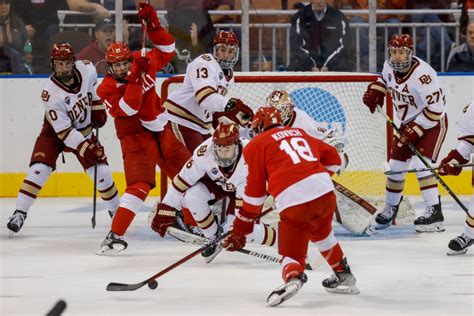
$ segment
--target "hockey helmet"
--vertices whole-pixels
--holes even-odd
[[[233,165],[239,153],[239,127],[234,123],[227,124],[225,123],[219,123],[213,134],[214,153],[214,157],[217,163],[221,167],[229,167]]]
[[[239,41],[235,32],[220,30],[214,38],[214,48],[213,55],[223,70],[224,69],[230,69],[237,63],[239,56]]]
[[[132,53],[126,43],[120,42],[113,42],[107,47],[106,56],[106,60],[108,64],[109,68],[109,73],[113,76],[118,79],[123,79],[126,75],[130,68],[131,64],[132,57]],[[116,63],[120,63],[116,65]]]
[[[287,122],[290,118],[294,108],[294,104],[289,93],[284,90],[275,90],[268,96],[266,101],[267,105],[271,106],[278,110],[281,116],[282,122]]]
[[[61,81],[69,81],[73,77],[73,73],[75,57],[74,52],[72,46],[68,43],[55,43],[52,48],[50,54],[50,63],[52,72],[54,77]],[[55,61],[70,61],[70,63],[61,63],[61,65],[56,65]]]
[[[396,71],[401,71],[407,68],[411,65],[413,54],[413,41],[410,35],[406,34],[396,34],[392,36],[389,42],[388,49],[389,54],[388,61],[389,66]]]
[[[258,134],[264,131],[273,127],[282,125],[282,120],[279,112],[276,108],[272,107],[260,107],[255,114],[251,125],[253,130]]]

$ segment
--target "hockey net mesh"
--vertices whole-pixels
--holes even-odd
[[[387,160],[387,152],[388,148],[387,135],[391,130],[387,129],[386,121],[381,115],[371,114],[362,102],[362,98],[368,84],[377,78],[373,75],[309,75],[304,76],[285,74],[255,76],[237,75],[235,79],[235,85],[230,88],[226,96],[241,99],[255,110],[259,107],[265,105],[266,98],[274,89],[282,89],[289,92],[297,108],[306,111],[316,122],[327,122],[327,128],[333,129],[344,138],[346,144],[345,150],[349,157],[349,164],[346,170],[339,176],[333,176],[337,181],[357,194],[365,198],[380,210],[384,205],[385,183],[384,164]],[[179,87],[183,77],[176,77],[168,80],[168,84],[164,85],[165,91],[161,91],[166,95]],[[400,220],[405,216],[403,210],[399,216]]]

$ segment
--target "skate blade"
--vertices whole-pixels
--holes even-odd
[[[448,250],[447,255],[450,256],[462,255],[466,253],[468,249],[468,248],[458,251],[456,251],[449,249]]]
[[[211,256],[205,257],[204,258],[206,264],[208,264],[213,261],[216,256],[222,251],[224,247],[223,248],[223,243],[219,243],[217,246],[216,250]]]
[[[390,222],[386,224],[382,224],[376,223],[375,225],[375,229],[378,230],[382,230],[387,228],[391,226],[391,223]]]
[[[436,224],[424,225],[416,225],[415,227],[415,231],[419,233],[428,232],[444,232],[445,230],[443,223],[434,223]]]
[[[113,248],[106,246],[101,247],[96,253],[96,255],[103,256],[115,255],[116,254],[124,250],[125,248],[127,248],[120,244],[115,244],[117,245],[113,245]]]
[[[289,284],[285,284],[281,287],[272,292],[267,299],[267,306],[269,307],[273,307],[277,306],[286,301],[298,293],[298,292],[301,287],[296,283],[287,283]]]
[[[325,288],[326,291],[331,293],[340,294],[359,294],[360,292],[358,288],[354,285],[350,286],[342,285],[341,286],[334,288]]]
[[[172,236],[173,237],[182,242],[187,243],[199,245],[202,245],[209,241],[208,240],[207,238],[195,235],[191,233],[180,230],[174,227],[169,227],[167,230],[168,235]]]
[[[9,229],[8,229],[8,237],[10,238],[12,238],[18,233],[13,231]]]

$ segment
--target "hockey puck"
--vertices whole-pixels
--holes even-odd
[[[158,286],[158,282],[155,280],[151,280],[153,281],[148,282],[148,287],[153,290],[157,288]]]

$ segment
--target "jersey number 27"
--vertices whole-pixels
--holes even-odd
[[[288,140],[283,140],[280,144],[279,148],[289,155],[293,163],[293,164],[297,164],[301,162],[301,159],[308,161],[308,162],[317,161],[318,159],[314,156],[308,143],[304,138],[299,137],[295,137]]]

